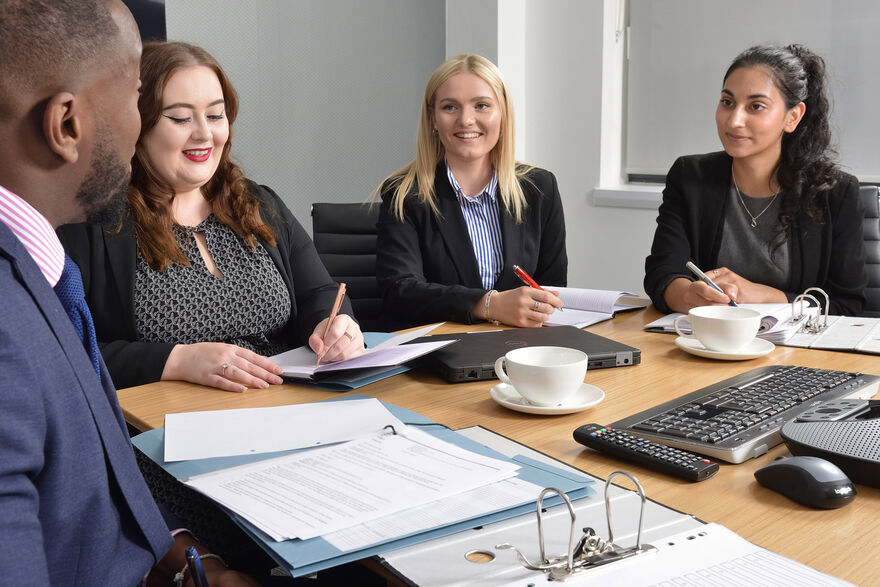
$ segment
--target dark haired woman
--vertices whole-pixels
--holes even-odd
[[[685,312],[696,306],[714,304],[788,302],[809,287],[821,287],[830,296],[831,314],[858,315],[864,306],[867,278],[862,230],[863,212],[856,178],[841,171],[833,162],[824,60],[801,45],[783,47],[761,46],[750,48],[738,56],[726,72],[716,113],[717,130],[725,151],[679,158],[669,170],[651,253],[646,260],[645,289],[659,310]],[[725,293],[718,292],[689,274],[684,264],[693,259]]]
[[[324,328],[338,290],[320,260],[308,235],[273,190],[247,180],[229,158],[231,130],[238,108],[237,95],[217,62],[205,50],[183,43],[149,43],[144,46],[141,67],[142,90],[138,105],[143,123],[132,164],[128,214],[120,227],[75,224],[58,230],[66,251],[79,264],[102,353],[117,388],[164,380],[185,380],[235,392],[281,383],[279,367],[265,357],[306,343],[327,362],[363,353],[363,338],[347,300],[325,338]]]

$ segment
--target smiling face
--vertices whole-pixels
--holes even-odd
[[[219,79],[213,70],[204,66],[194,66],[179,70],[170,77],[164,89],[161,115],[154,127],[142,137],[141,142],[146,156],[159,179],[177,194],[202,188],[213,176],[221,160],[223,149],[229,138],[229,123],[225,113],[223,92]]]
[[[451,166],[460,163],[490,163],[489,155],[498,143],[503,116],[495,93],[490,85],[474,73],[462,72],[449,77],[436,91],[431,112],[432,123],[445,150],[447,159]]]
[[[783,96],[764,67],[743,67],[732,71],[725,81],[716,113],[716,123],[719,137],[726,152],[734,158],[766,159],[775,163],[780,157],[783,134],[794,131],[804,112],[803,102],[790,109],[786,106]]]

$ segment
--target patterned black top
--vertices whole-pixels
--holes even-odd
[[[264,247],[258,242],[255,250],[239,238],[232,229],[218,220],[211,214],[196,227],[173,227],[181,249],[190,262],[189,267],[173,264],[159,273],[150,268],[138,249],[135,286],[134,309],[139,341],[187,344],[198,342],[224,342],[238,345],[268,357],[286,350],[280,334],[290,316],[291,302],[288,288]],[[204,233],[208,250],[223,278],[219,278],[208,271],[192,232]]]

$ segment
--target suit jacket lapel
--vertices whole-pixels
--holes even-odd
[[[441,162],[436,169],[435,182],[435,193],[441,216],[439,231],[446,245],[451,260],[457,271],[461,283],[466,286],[480,288],[482,284],[472,243],[458,200],[447,178],[445,165]]]
[[[504,265],[496,283],[496,289],[511,289],[520,283],[513,271],[513,264],[525,265],[525,222],[517,223],[512,215],[506,211],[499,193],[498,202],[503,248]]]
[[[137,238],[130,220],[127,216],[121,230],[118,234],[109,234],[106,228],[102,231],[105,249],[117,290],[118,300],[133,299],[134,283],[136,273],[137,251]],[[132,332],[136,332],[136,327],[132,304],[120,304],[126,313],[125,320],[128,327]]]

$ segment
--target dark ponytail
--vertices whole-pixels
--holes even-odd
[[[840,176],[835,160],[836,152],[831,144],[830,116],[830,103],[826,89],[825,63],[821,57],[803,46],[794,44],[783,47],[763,45],[747,49],[736,58],[726,72],[724,80],[735,70],[744,67],[765,67],[781,93],[789,110],[802,101],[806,106],[804,115],[794,132],[783,134],[780,160],[776,171],[782,197],[780,220],[784,231],[791,226],[799,212],[804,211],[817,221],[822,222],[823,208],[818,196],[835,186]]]

